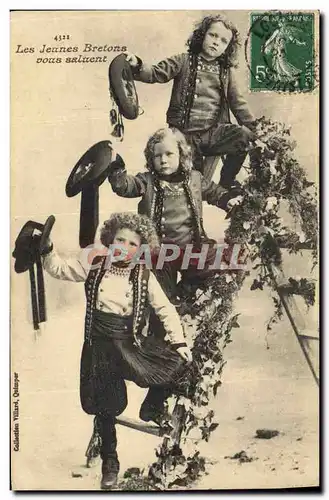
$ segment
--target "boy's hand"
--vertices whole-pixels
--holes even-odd
[[[45,244],[42,249],[41,255],[46,255],[50,253],[53,249],[53,244],[50,238],[48,238],[45,243]]]
[[[131,67],[137,67],[138,65],[138,61],[137,56],[129,52],[125,52],[127,62],[128,62]]]
[[[181,347],[177,349],[177,353],[186,361],[189,363],[191,363],[193,359],[192,356],[192,354],[189,348],[187,346],[185,347]]]
[[[243,200],[243,196],[239,195],[234,198],[232,198],[228,201],[227,206],[228,209],[232,209],[233,207],[241,204]]]

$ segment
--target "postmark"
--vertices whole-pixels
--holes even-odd
[[[286,12],[270,11],[262,13],[251,13],[250,18],[250,28],[245,45],[245,54],[250,73],[250,90],[255,91],[308,92],[314,90],[316,83],[315,52],[314,41],[314,12]]]

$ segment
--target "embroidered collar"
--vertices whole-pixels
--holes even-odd
[[[104,277],[106,278],[110,275],[125,277],[129,276],[132,270],[130,267],[120,267],[112,265],[106,270]]]
[[[185,191],[183,183],[175,183],[177,184],[169,183],[161,184],[161,186],[163,189],[164,195],[169,198],[179,198],[184,195],[185,195]]]
[[[219,74],[219,64],[217,59],[213,61],[207,61],[200,56],[199,56],[197,60],[197,71],[201,71]]]
[[[173,193],[182,192],[184,191],[184,187],[183,182],[174,183],[163,180],[160,180],[160,184],[163,189],[169,194],[171,192]]]

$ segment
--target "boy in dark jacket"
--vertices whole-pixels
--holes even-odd
[[[205,17],[197,26],[188,41],[188,52],[171,57],[151,66],[146,64],[134,54],[127,54],[127,60],[131,66],[135,80],[147,83],[165,83],[173,79],[172,95],[167,113],[167,123],[183,132],[194,152],[194,167],[203,173],[202,156],[226,155],[221,172],[220,184],[227,189],[235,184],[234,179],[239,172],[248,151],[253,150],[257,138],[254,134],[255,120],[237,86],[234,73],[235,59],[240,42],[237,29],[220,15]],[[239,125],[230,123],[230,111],[234,114]],[[251,156],[251,160],[258,162],[257,149]]]
[[[227,190],[211,181],[206,181],[200,172],[192,169],[192,160],[191,149],[188,145],[183,134],[176,128],[159,129],[149,139],[145,149],[146,164],[148,172],[139,173],[135,176],[127,174],[123,161],[120,156],[112,163],[109,178],[113,191],[123,197],[143,197],[138,205],[138,213],[149,217],[155,224],[161,243],[173,244],[181,250],[180,257],[167,264],[161,269],[155,270],[158,279],[169,298],[175,299],[177,292],[176,287],[179,270],[182,276],[181,286],[186,288],[197,287],[215,271],[209,268],[214,262],[217,250],[215,241],[208,238],[204,231],[202,219],[202,202],[205,201],[226,210],[229,199],[235,197],[241,192],[237,189]],[[181,270],[181,266],[187,245],[193,245],[193,252],[199,252],[201,248],[205,249],[205,245],[209,245],[205,262],[202,269],[197,269],[197,262],[190,261],[187,269]]]

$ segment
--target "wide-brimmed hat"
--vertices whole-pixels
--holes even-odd
[[[15,241],[15,248],[12,255],[16,259],[14,268],[17,273],[22,273],[29,270],[30,286],[31,294],[32,318],[35,331],[39,329],[39,323],[46,321],[46,310],[45,291],[41,256],[47,249],[47,243],[52,228],[56,218],[52,215],[49,216],[44,224],[33,221],[29,221],[24,225]],[[36,268],[36,276],[35,273],[35,266]]]
[[[36,261],[37,256],[36,253],[39,252],[41,256],[45,249],[46,243],[56,218],[53,215],[49,216],[44,224],[29,220],[22,228],[15,241],[15,248],[12,255],[15,259],[15,264],[14,268],[17,273],[21,273],[27,271]],[[39,230],[39,235],[35,232]]]
[[[66,183],[66,195],[71,198],[81,192],[80,220],[79,243],[82,249],[93,243],[95,234],[99,221],[99,187],[107,177],[111,163],[115,160],[113,152],[112,143],[108,140],[96,143],[84,153],[73,169]]]
[[[139,108],[138,97],[135,85],[131,68],[124,54],[120,54],[111,61],[109,68],[109,78],[110,92],[118,107],[121,114],[127,119],[132,120],[137,118],[139,114]]]
[[[66,194],[68,197],[72,197],[76,195],[86,187],[94,186],[98,187],[103,183],[107,176],[107,171],[110,164],[113,160],[113,155],[112,144],[108,139],[95,144],[85,152],[76,164],[71,172],[66,184]]]

